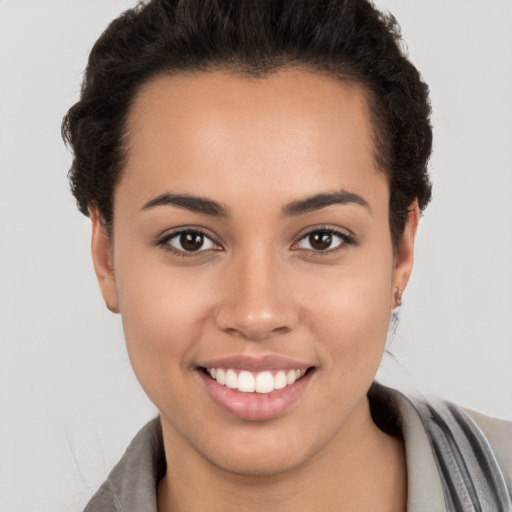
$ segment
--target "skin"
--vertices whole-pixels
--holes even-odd
[[[364,91],[355,86],[302,70],[288,69],[258,80],[222,71],[159,77],[142,87],[128,116],[127,165],[115,192],[113,234],[111,240],[102,229],[98,213],[91,208],[93,261],[105,302],[112,311],[121,313],[130,360],[142,387],[160,411],[169,470],[159,486],[159,511],[321,510],[398,511],[406,509],[406,471],[402,442],[383,433],[372,421],[366,394],[380,365],[396,289],[405,290],[411,271],[418,212],[415,202],[397,251],[393,251],[388,220],[389,187],[386,174],[376,167],[372,139],[373,132]],[[265,421],[242,420],[224,411],[211,399],[197,373],[198,362],[237,354],[286,356],[315,367],[308,384],[299,399],[281,415]],[[144,209],[145,204],[164,193],[187,194],[209,198],[229,208],[230,218],[219,218],[167,204]],[[367,204],[336,204],[295,216],[280,214],[285,204],[319,193],[337,192],[343,189],[363,198]],[[156,242],[177,227],[202,228],[213,240],[205,239],[205,249],[183,258]],[[324,226],[352,235],[353,244],[336,237],[327,251],[315,250],[306,234]],[[180,249],[179,236],[171,243]]]

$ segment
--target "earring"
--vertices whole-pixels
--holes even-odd
[[[401,306],[402,302],[403,291],[401,289],[397,287],[395,292],[394,295],[397,305],[397,307]]]

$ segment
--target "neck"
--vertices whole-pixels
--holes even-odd
[[[183,453],[167,434],[164,425],[164,441],[168,465],[166,474],[160,483],[158,491],[158,512],[202,511],[206,509],[210,512],[260,512],[264,510],[279,510],[283,512],[302,510],[351,510],[379,512],[406,511],[406,472],[404,447],[400,441],[382,432],[372,421],[368,401],[364,400],[357,412],[335,438],[312,457],[298,467],[272,475],[241,475],[226,471],[206,461],[196,452]]]

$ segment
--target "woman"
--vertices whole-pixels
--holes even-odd
[[[414,401],[373,382],[384,350],[391,312],[400,305],[412,269],[415,237],[420,213],[430,200],[431,189],[426,167],[431,149],[428,91],[415,68],[400,52],[397,25],[364,0],[231,2],[154,0],[115,19],[91,52],[80,101],[69,111],[62,128],[75,153],[70,181],[81,211],[91,217],[93,264],[108,309],[121,314],[131,364],[140,383],[161,414],[141,431],[86,510],[160,511],[221,510],[511,510],[512,426],[449,405]]]

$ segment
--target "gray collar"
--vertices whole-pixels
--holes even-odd
[[[157,512],[157,491],[158,483],[165,473],[166,467],[160,419],[157,417],[145,425],[138,433],[132,441],[121,459],[111,472],[108,477],[87,505],[83,512]]]

